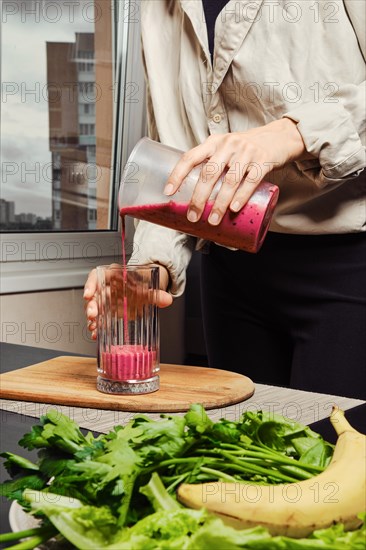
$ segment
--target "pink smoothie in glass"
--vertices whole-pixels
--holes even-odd
[[[103,352],[102,357],[101,374],[110,380],[121,381],[147,379],[155,375],[154,371],[156,364],[156,352],[148,349],[141,345],[125,345],[117,346],[111,346],[110,352]]]
[[[180,203],[172,200],[166,203],[122,207],[120,211],[121,216],[128,215],[185,233],[226,246],[252,252],[257,252],[262,244],[267,231],[278,196],[278,188],[268,183],[268,191],[273,194],[268,202],[264,203],[251,200],[237,213],[227,212],[218,226],[212,226],[207,222],[213,203],[207,203],[199,222],[191,223],[187,218],[188,203]]]

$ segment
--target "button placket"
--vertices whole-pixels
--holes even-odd
[[[219,92],[216,90],[212,97],[207,115],[207,119],[208,127],[210,134],[224,133],[229,131],[228,120],[226,110],[221,98]]]

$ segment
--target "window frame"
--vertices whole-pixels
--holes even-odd
[[[127,1],[111,0],[111,13],[115,13],[112,40],[116,54],[115,63],[115,82],[114,91],[116,104],[113,137],[114,149],[112,153],[113,162],[112,179],[110,190],[110,225],[118,230],[97,230],[78,232],[26,232],[0,233],[0,259],[1,281],[0,294],[6,294],[82,287],[90,270],[95,266],[121,261],[121,243],[118,204],[118,193],[121,171],[134,145],[145,134],[145,96],[144,73],[141,56],[139,4]],[[137,102],[128,102],[129,87],[132,84],[137,92]]]

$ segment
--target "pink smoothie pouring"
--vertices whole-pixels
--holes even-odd
[[[110,380],[122,381],[147,379],[155,376],[154,369],[156,366],[156,352],[148,349],[141,345],[125,345],[121,346],[111,346],[110,352],[102,352],[102,375]]]
[[[125,242],[125,232],[126,234],[125,225],[125,220],[124,216],[121,216],[121,227],[122,249],[122,257],[123,273],[123,277],[124,285],[127,285],[126,253]],[[127,298],[128,297],[124,296],[123,303],[124,337],[124,341],[128,344],[128,327],[127,302]]]
[[[166,203],[121,207],[120,212],[121,216],[128,215],[189,234],[200,238],[218,243],[222,245],[252,252],[257,252],[263,243],[278,196],[278,187],[268,184],[269,189],[273,188],[271,201],[263,205],[259,202],[249,201],[238,213],[226,212],[219,226],[212,226],[207,221],[214,203],[207,203],[199,222],[191,223],[187,218],[188,203],[181,203],[173,201]]]

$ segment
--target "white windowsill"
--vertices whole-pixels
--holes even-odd
[[[90,271],[98,265],[114,263],[121,263],[121,238],[119,232],[88,232],[84,233],[7,234],[1,234],[1,252],[0,256],[1,266],[1,286],[0,293],[4,294],[79,287],[83,286]]]

